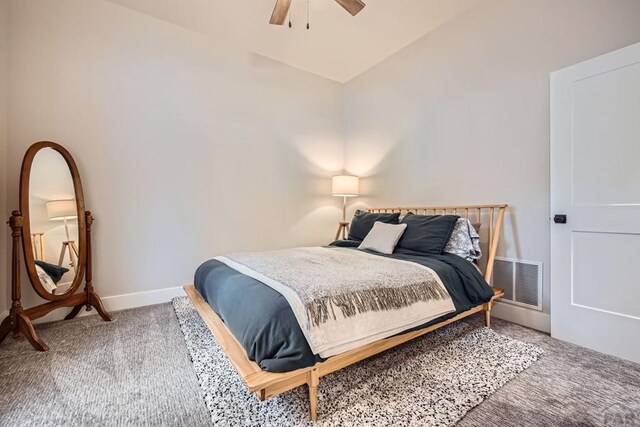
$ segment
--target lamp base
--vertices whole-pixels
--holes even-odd
[[[347,238],[349,231],[349,227],[350,223],[348,222],[340,222],[337,231],[335,238],[335,240],[339,240],[341,237],[343,240]],[[342,237],[339,236],[342,234]]]
[[[76,259],[78,259],[78,249],[74,241],[70,240],[62,242],[61,251],[59,257],[58,265],[62,268],[64,261],[66,252],[68,250],[70,262],[69,265],[75,272],[76,270]]]

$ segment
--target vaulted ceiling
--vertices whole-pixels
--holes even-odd
[[[108,0],[115,3],[160,19],[207,35],[227,43],[292,66],[340,82],[346,82],[482,0],[364,0],[367,4],[364,10],[354,18],[333,0],[294,0],[291,7],[292,28],[267,24],[276,0]],[[306,29],[307,1],[308,1],[311,30]]]

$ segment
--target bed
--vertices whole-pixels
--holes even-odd
[[[328,253],[355,265],[361,261],[386,269],[419,268],[433,272],[451,300],[440,302],[440,311],[429,317],[425,311],[416,311],[422,316],[395,329],[387,327],[382,335],[370,331],[362,333],[365,338],[348,342],[334,337],[341,331],[334,329],[322,330],[320,322],[314,325],[319,331],[318,338],[309,332],[314,329],[304,324],[295,300],[287,297],[287,293],[273,284],[267,285],[270,277],[277,277],[287,266],[263,255],[272,269],[280,268],[264,277],[243,266],[253,266],[250,258],[240,259],[244,264],[237,264],[235,259],[220,257],[206,262],[198,268],[193,285],[185,285],[185,291],[249,389],[263,400],[305,384],[309,386],[310,408],[310,419],[317,420],[317,387],[321,377],[456,321],[482,311],[485,315],[485,325],[489,328],[491,309],[495,301],[504,295],[503,290],[487,285],[491,277],[506,205],[475,205],[413,208],[383,208],[369,209],[368,213],[392,213],[426,215],[457,215],[483,225],[487,255],[482,274],[479,267],[456,255],[444,253],[425,256],[410,250],[400,249],[385,255],[357,249],[359,242],[349,241],[338,241],[322,249],[308,249],[303,255],[313,257],[318,252],[324,256]],[[319,312],[305,312],[306,318],[321,318],[330,323],[332,310],[325,309]],[[364,320],[366,325],[382,315],[386,322],[396,310],[385,311],[377,307],[377,313]],[[328,334],[339,343],[322,341]],[[348,311],[348,304],[343,301],[340,308]],[[342,320],[357,322],[357,316]],[[385,300],[377,296],[375,304]],[[413,307],[421,307],[413,300]],[[318,276],[317,272],[308,276]]]

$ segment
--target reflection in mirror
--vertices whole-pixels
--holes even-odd
[[[35,155],[31,170],[29,189],[29,209],[31,237],[37,274],[43,287],[50,293],[58,295],[66,292],[71,287],[75,277],[78,258],[78,247],[77,208],[72,176],[65,159],[56,151],[50,148],[44,148]]]

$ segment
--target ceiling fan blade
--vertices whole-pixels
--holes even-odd
[[[357,15],[365,6],[364,2],[360,0],[336,0],[337,4],[338,3],[353,16]]]
[[[269,23],[275,25],[283,25],[290,7],[292,0],[277,0]]]

